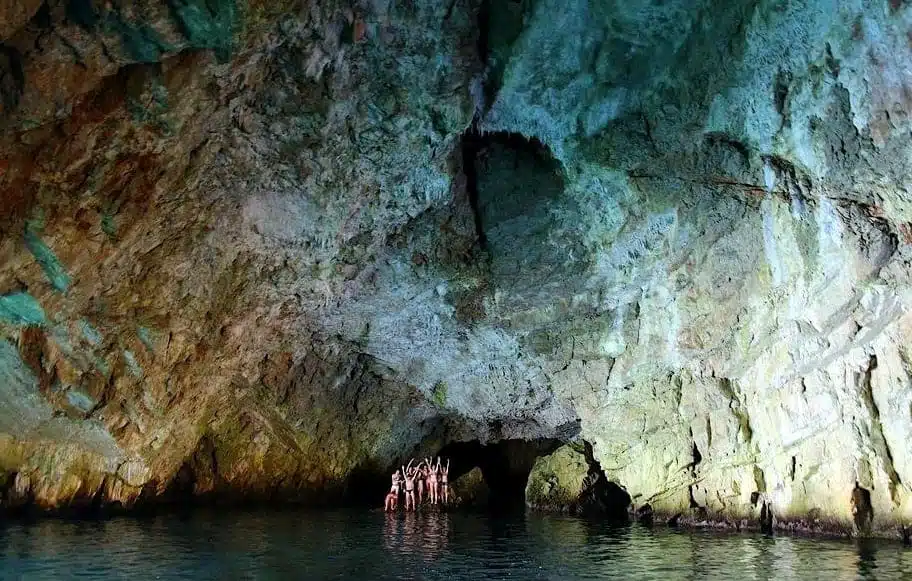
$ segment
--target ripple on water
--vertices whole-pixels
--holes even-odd
[[[264,512],[201,512],[188,516],[170,515],[144,519],[120,518],[104,521],[44,521],[0,525],[0,579],[254,579],[258,580],[289,579],[407,579],[488,581],[498,579],[547,580],[619,580],[668,581],[697,579],[754,580],[824,579],[828,581],[912,578],[912,551],[890,542],[854,542],[803,538],[675,532],[660,527],[616,526],[571,518],[519,515],[507,518],[472,513],[388,515],[379,512],[335,511],[310,512],[268,511]]]

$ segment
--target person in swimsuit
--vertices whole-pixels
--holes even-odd
[[[439,498],[438,473],[436,467],[433,466],[431,457],[427,461],[428,470],[427,481],[427,485],[429,496],[429,502],[432,504],[438,504]]]
[[[384,510],[387,512],[391,512],[395,511],[397,506],[398,494],[391,490],[386,496],[385,501]]]
[[[398,504],[398,500],[401,488],[402,478],[399,470],[397,469],[392,475],[392,483],[391,488],[387,496],[386,503],[392,503],[392,510],[396,509]]]
[[[423,504],[426,486],[427,472],[427,468],[423,460],[418,467],[417,485],[418,495],[418,504]]]
[[[404,476],[405,494],[405,510],[408,511],[410,506],[413,511],[415,510],[415,488],[417,476],[417,469],[412,468],[413,459],[409,462],[408,467],[403,466],[402,468]]]
[[[447,463],[445,468],[441,468],[440,463],[440,459],[438,456],[438,471],[440,475],[440,488],[443,494],[443,500],[444,504],[448,504],[449,496],[448,476],[450,465],[450,461],[448,458]]]

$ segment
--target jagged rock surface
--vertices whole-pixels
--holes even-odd
[[[35,2],[0,0],[0,471],[4,505],[32,502],[48,507],[196,494],[314,499],[341,494],[357,475],[379,473],[413,451],[434,451],[450,440],[584,437],[607,476],[625,487],[635,502],[671,514],[697,509],[708,518],[749,519],[762,504],[782,523],[816,523],[883,532],[912,520],[910,434],[910,254],[912,211],[909,177],[912,89],[909,5],[891,0],[631,1],[590,0],[373,2]]]

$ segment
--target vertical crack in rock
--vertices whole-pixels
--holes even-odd
[[[876,355],[871,354],[868,363],[858,379],[858,383],[861,391],[862,401],[868,412],[870,423],[870,432],[871,444],[889,480],[890,497],[894,505],[898,507],[901,501],[900,494],[902,483],[894,465],[892,451],[885,437],[880,412],[873,394],[872,381],[872,375],[878,364]]]
[[[861,487],[857,482],[852,492],[850,501],[854,524],[857,533],[864,535],[869,535],[874,516],[873,506],[871,500],[871,493],[868,489]]]
[[[724,396],[728,398],[730,411],[738,421],[740,433],[745,444],[750,445],[753,439],[753,431],[749,416],[742,405],[740,397],[736,391],[731,379],[727,378],[720,378],[718,384],[720,390]]]
[[[691,452],[692,460],[689,466],[690,472],[691,482],[688,487],[689,501],[691,509],[703,509],[703,507],[696,499],[694,494],[697,483],[698,475],[698,466],[702,463],[703,459],[702,455],[696,443],[693,438],[693,431],[691,428],[690,432],[690,436],[692,444],[692,448]]]
[[[478,156],[482,148],[481,137],[474,125],[462,137],[462,163],[463,171],[466,181],[466,188],[473,216],[477,239],[482,250],[486,250],[487,242],[479,205],[477,162]]]

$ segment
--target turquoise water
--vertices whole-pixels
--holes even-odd
[[[912,578],[912,551],[892,542],[857,542],[757,535],[720,535],[671,531],[662,527],[616,526],[562,517],[516,516],[507,518],[476,514],[428,514],[387,516],[379,511],[345,511],[313,512],[207,512],[185,517],[177,515],[75,522],[55,520],[0,524],[0,577],[4,579],[65,579],[130,580],[174,579],[263,580],[294,579],[490,581],[496,579],[562,580],[605,579],[674,581],[696,579],[753,580],[824,579],[828,581]]]

